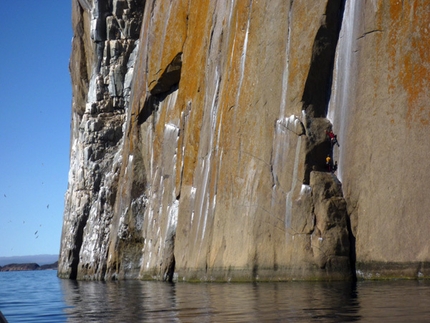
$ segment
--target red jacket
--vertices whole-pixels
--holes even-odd
[[[335,136],[333,132],[334,131],[327,132],[329,131],[326,131],[327,135],[331,138],[329,139],[334,139],[335,137]]]

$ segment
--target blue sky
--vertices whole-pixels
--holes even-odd
[[[65,194],[67,187],[69,160],[71,103],[72,94],[68,65],[70,56],[72,35],[71,26],[71,0],[25,0],[9,1],[1,0],[2,15],[0,25],[0,112],[0,256],[14,256],[46,254],[58,254],[60,246],[61,233]]]

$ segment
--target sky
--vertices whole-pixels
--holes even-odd
[[[70,75],[68,68],[71,49],[72,32],[71,27],[71,0],[18,0],[14,1],[0,0],[2,15],[0,22],[0,194],[0,257],[48,254],[59,254],[64,204],[64,197],[67,187],[69,161],[71,106],[72,99]]]

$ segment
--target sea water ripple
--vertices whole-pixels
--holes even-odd
[[[131,281],[102,282],[61,280],[56,277],[56,271],[31,271],[27,272],[0,272],[0,310],[9,322],[196,322],[409,322],[430,322],[430,281],[362,281],[357,283],[337,282],[241,283],[174,283]]]

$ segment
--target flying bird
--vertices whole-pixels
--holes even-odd
[[[49,208],[49,204],[48,203],[47,208]]]
[[[36,235],[38,232],[37,230],[34,234]]]

